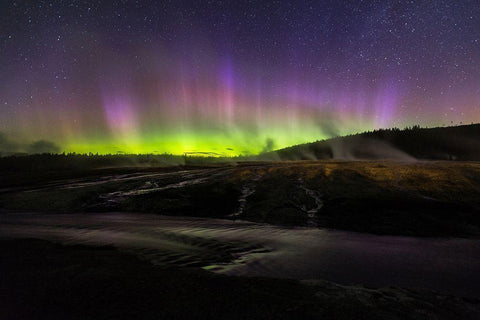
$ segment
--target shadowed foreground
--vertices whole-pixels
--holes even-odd
[[[192,269],[177,269],[156,267],[129,254],[120,252],[110,247],[66,246],[39,240],[0,240],[0,318],[5,319],[99,319],[115,318],[130,319],[243,319],[247,318],[264,319],[431,319],[477,319],[480,314],[480,301],[436,294],[425,290],[409,290],[397,288],[377,289],[367,289],[362,287],[342,286],[322,281],[308,283],[295,281],[258,278],[243,278],[223,276]]]
[[[24,170],[16,173],[4,172],[0,175],[0,210],[11,211],[74,212],[135,212],[156,213],[166,215],[236,219],[290,226],[313,226],[372,233],[417,236],[449,236],[480,237],[480,164],[476,162],[406,162],[384,161],[294,161],[290,162],[245,162],[188,167],[184,166],[141,169],[137,168],[95,169],[84,172],[54,170],[42,172]]]

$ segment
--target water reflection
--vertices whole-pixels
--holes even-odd
[[[177,218],[144,214],[110,213],[106,214],[0,214],[0,234],[4,237],[30,237],[55,240],[65,243],[113,245],[124,250],[129,250],[159,265],[196,266],[219,273],[234,275],[260,276],[301,279],[323,279],[346,284],[362,284],[374,286],[386,286],[393,285],[430,288],[449,293],[468,296],[480,296],[480,241],[464,239],[439,239],[373,235],[311,228],[284,228],[250,222],[195,218]]]

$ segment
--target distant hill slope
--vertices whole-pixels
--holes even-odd
[[[343,137],[339,137],[290,147],[259,155],[263,159],[290,160],[317,159],[388,159],[407,160],[420,159],[443,160],[480,160],[480,124],[431,128],[421,128],[417,126],[401,130],[396,128],[392,129],[382,129]]]

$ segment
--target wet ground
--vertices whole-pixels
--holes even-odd
[[[154,319],[162,315],[166,318],[219,318],[225,314],[230,318],[411,319],[478,319],[480,283],[480,164],[475,162],[419,162],[407,163],[384,161],[304,161],[300,162],[234,163],[191,167],[131,168],[94,169],[83,172],[52,171],[44,172],[27,171],[20,174],[0,173],[0,318],[16,318],[52,318],[86,318],[132,318],[131,314],[140,311]]]
[[[29,212],[140,212],[166,215],[236,219],[286,226],[322,227],[379,234],[444,237],[480,237],[480,164],[472,162],[421,162],[407,163],[387,161],[361,161],[355,162],[335,161],[232,163],[218,166],[174,167],[142,169],[137,172],[132,168],[128,169],[91,170],[83,176],[60,179],[66,172],[54,172],[50,178],[45,172],[37,179],[19,178],[13,182],[4,182],[0,174],[0,210],[8,212],[20,211]]]
[[[300,279],[322,279],[344,284],[362,284],[377,287],[392,286],[432,288],[444,293],[462,296],[480,297],[480,255],[480,240],[452,238],[448,239],[389,236],[380,236],[351,232],[312,228],[287,228],[251,222],[216,219],[167,217],[157,215],[126,213],[78,214],[17,214],[0,214],[0,233],[3,238],[35,238],[51,240],[69,244],[111,245],[133,253],[155,264],[188,267],[199,267],[218,273],[232,275]]]

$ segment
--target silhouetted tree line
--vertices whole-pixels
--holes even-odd
[[[100,168],[121,167],[156,167],[186,165],[196,165],[227,162],[238,158],[215,157],[180,155],[163,154],[159,155],[153,154],[107,154],[103,155],[88,153],[83,154],[73,153],[51,154],[50,153],[29,155],[25,154],[0,157],[0,171],[27,171],[50,170],[84,170]]]
[[[380,129],[357,134],[334,138],[295,146],[275,151],[276,156],[281,159],[311,159],[312,157],[320,159],[329,159],[334,157],[335,148],[341,147],[350,148],[359,154],[364,158],[377,158],[373,152],[369,154],[367,150],[371,150],[373,145],[379,141],[411,156],[419,159],[442,160],[480,160],[480,124],[431,128],[421,128],[418,124],[404,129],[395,128],[387,129]],[[367,152],[362,155],[362,150]]]
[[[353,135],[344,136],[291,147],[254,156],[223,157],[161,154],[110,154],[102,155],[89,153],[85,154],[72,153],[27,155],[23,154],[0,157],[0,171],[7,172],[19,171],[60,170],[81,170],[116,167],[154,167],[184,165],[194,165],[217,164],[233,161],[268,160],[330,159],[334,157],[335,147],[352,148],[360,158],[373,159],[378,157],[369,151],[374,143],[380,141],[417,159],[444,160],[480,160],[480,124],[453,127],[423,128],[417,125],[403,129],[396,128],[375,130]],[[374,145],[373,150],[378,146]]]

